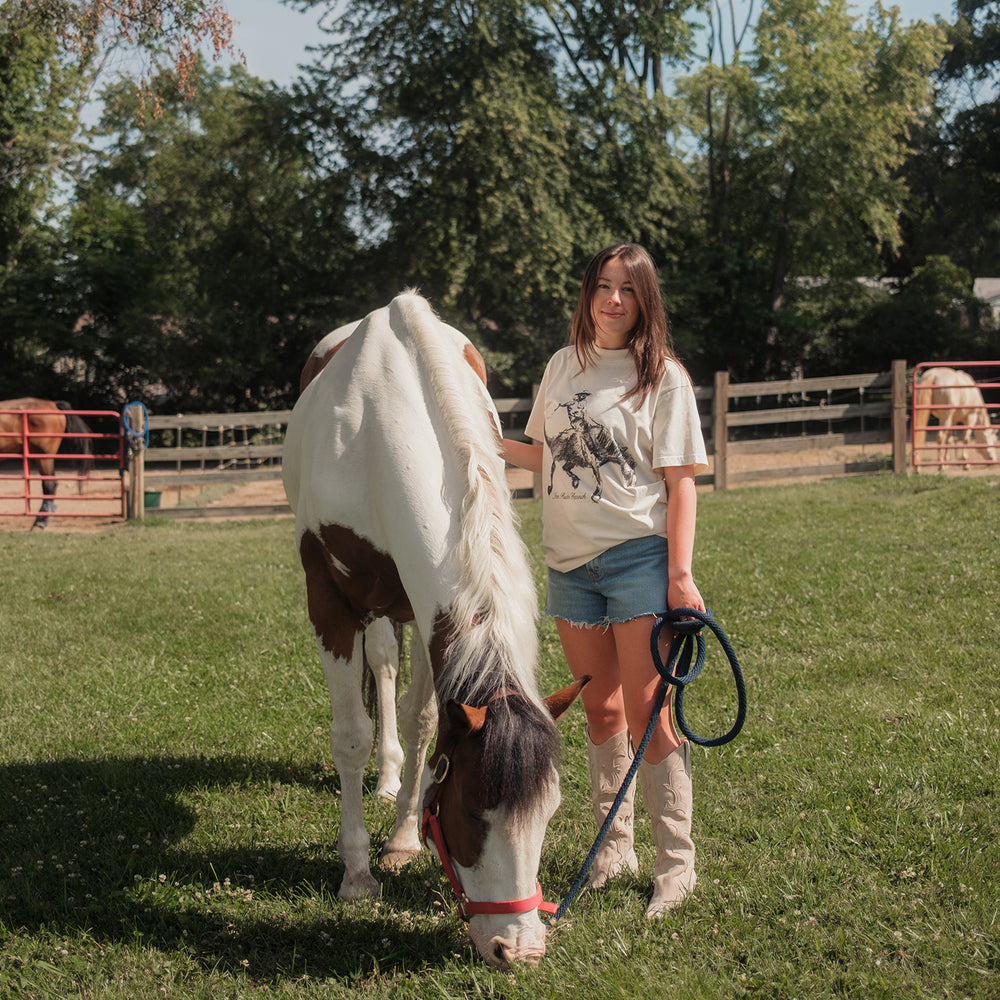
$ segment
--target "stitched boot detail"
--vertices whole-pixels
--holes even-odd
[[[690,762],[690,744],[686,741],[660,763],[651,765],[643,760],[639,770],[644,802],[651,818],[656,848],[653,897],[647,910],[647,918],[660,917],[680,904],[694,888],[696,881],[694,866],[695,850],[691,835],[693,801]]]
[[[593,744],[587,732],[587,745],[591,779],[593,812],[599,830],[602,826],[634,757],[627,730],[616,734],[600,745]],[[590,888],[601,888],[612,878],[626,869],[637,873],[638,863],[634,848],[633,826],[635,781],[633,781],[599,850],[590,872],[587,884]]]

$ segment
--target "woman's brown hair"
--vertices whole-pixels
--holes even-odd
[[[596,343],[597,333],[592,312],[592,304],[601,271],[610,260],[621,260],[632,285],[639,311],[639,318],[629,337],[627,346],[636,367],[637,381],[634,387],[624,394],[623,400],[638,395],[638,405],[642,404],[650,391],[661,379],[667,358],[680,365],[674,352],[667,314],[664,306],[653,260],[645,249],[634,244],[624,243],[605,247],[594,256],[586,268],[571,326],[570,339],[582,368],[596,361]]]

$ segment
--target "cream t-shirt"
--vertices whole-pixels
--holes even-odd
[[[582,565],[614,545],[633,538],[666,534],[667,497],[662,468],[693,464],[696,474],[707,470],[707,458],[693,387],[682,367],[668,360],[662,380],[636,409],[637,397],[624,401],[620,398],[636,383],[636,371],[629,350],[597,350],[597,361],[582,371],[573,346],[558,351],[549,362],[525,429],[528,437],[543,444],[543,539],[547,565],[563,573]]]

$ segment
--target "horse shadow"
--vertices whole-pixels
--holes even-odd
[[[202,819],[195,805],[199,791],[296,786],[324,800],[337,792],[334,774],[277,760],[188,757],[131,758],[104,760],[73,759],[0,765],[0,838],[4,844],[0,878],[0,910],[8,927],[71,936],[78,932],[99,943],[182,949],[207,970],[223,970],[265,983],[307,975],[354,981],[374,974],[439,966],[471,946],[460,920],[437,915],[451,911],[436,898],[444,894],[440,869],[427,852],[401,871],[380,874],[381,898],[346,904],[335,897],[344,870],[332,842],[279,844],[266,839],[268,815],[258,815],[261,839],[204,853],[183,843]]]

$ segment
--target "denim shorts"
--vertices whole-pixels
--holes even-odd
[[[659,535],[628,540],[612,547],[576,569],[564,573],[548,568],[548,586],[545,611],[549,616],[565,620],[573,624],[605,627],[647,615],[659,615],[667,608],[668,568],[667,540]]]

